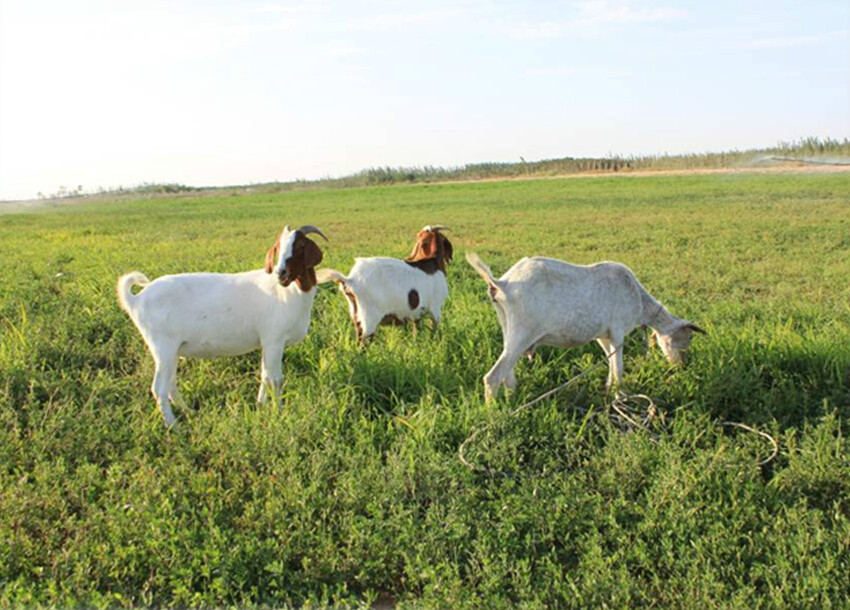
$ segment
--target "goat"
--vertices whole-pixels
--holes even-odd
[[[606,388],[620,383],[623,376],[623,340],[638,325],[649,326],[667,359],[674,364],[682,364],[694,332],[705,333],[698,325],[670,314],[664,306],[647,292],[629,268],[619,263],[605,262],[587,266],[574,265],[555,259],[538,257],[521,259],[497,281],[488,266],[474,253],[467,253],[467,261],[486,282],[503,333],[503,351],[494,366],[484,377],[486,400],[493,400],[502,385],[512,390],[516,384],[514,369],[523,352],[530,356],[536,346],[541,344],[562,347],[578,346],[596,339],[608,358],[609,370]]]
[[[448,294],[446,275],[446,264],[452,260],[453,254],[452,244],[440,231],[449,229],[446,226],[424,226],[417,236],[417,241],[409,257],[404,260],[386,257],[356,258],[348,277],[335,270],[325,270],[331,280],[338,284],[349,305],[349,313],[356,330],[358,342],[363,345],[371,338],[380,324],[419,319],[426,312],[432,316],[435,327],[440,322],[442,306]]]
[[[262,348],[261,383],[257,400],[265,403],[269,386],[276,397],[282,384],[282,356],[285,347],[299,343],[308,333],[311,311],[316,294],[316,284],[327,280],[317,278],[314,267],[322,261],[322,251],[306,235],[316,233],[327,239],[317,227],[305,226],[293,231],[287,225],[266,255],[265,268],[236,274],[192,273],[162,276],[152,281],[137,271],[122,275],[117,282],[118,303],[129,315],[141,334],[154,360],[155,372],[151,390],[167,426],[172,426],[175,421],[170,402],[182,403],[176,384],[177,363],[179,356],[205,358],[239,355]],[[134,286],[143,286],[142,291],[134,295],[130,289]]]

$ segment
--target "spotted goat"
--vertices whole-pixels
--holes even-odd
[[[326,269],[329,279],[337,283],[348,304],[350,316],[355,327],[359,344],[363,345],[372,337],[380,324],[397,323],[407,320],[417,320],[427,313],[433,318],[435,326],[439,323],[443,304],[448,294],[446,275],[446,266],[453,258],[452,242],[441,233],[449,227],[428,225],[418,232],[416,243],[409,257],[403,260],[386,257],[356,258],[348,277],[335,270]]]

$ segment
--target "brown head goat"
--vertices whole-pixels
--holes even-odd
[[[425,313],[430,314],[436,326],[440,320],[442,306],[448,294],[446,275],[446,266],[453,256],[452,244],[442,233],[448,227],[428,225],[418,232],[416,243],[410,256],[404,260],[385,257],[357,258],[347,277],[335,270],[325,270],[331,280],[338,283],[348,303],[350,316],[355,326],[359,343],[363,344],[371,338],[379,324],[419,319]]]
[[[237,355],[262,349],[262,381],[258,396],[259,403],[266,400],[269,388],[275,395],[280,390],[283,376],[281,363],[284,347],[299,343],[308,332],[311,312],[316,293],[316,283],[327,281],[320,269],[318,279],[314,267],[322,261],[322,251],[307,235],[315,233],[325,237],[317,227],[305,226],[295,230],[285,227],[266,256],[265,268],[234,274],[192,273],[162,276],[151,282],[140,272],[132,272],[118,278],[117,289],[119,304],[129,315],[147,344],[155,363],[155,374],[151,389],[168,427],[176,422],[170,402],[180,402],[176,379],[178,357],[208,358]],[[137,295],[130,292],[133,285],[144,287]]]

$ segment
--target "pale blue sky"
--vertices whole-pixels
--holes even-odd
[[[377,165],[457,165],[474,162],[617,154],[671,153],[761,147],[806,136],[850,138],[850,4],[847,0],[699,2],[454,0],[450,2],[256,1],[181,2],[0,0],[0,200],[55,192],[59,186],[129,186],[146,181],[220,185],[341,175]]]

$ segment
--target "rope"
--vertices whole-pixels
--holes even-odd
[[[658,414],[658,407],[652,398],[644,394],[630,394],[618,391],[610,404],[608,412],[610,421],[621,431],[630,431],[637,428],[647,430]],[[521,412],[562,391],[597,369],[609,363],[610,358],[621,348],[622,344],[607,355],[605,359],[569,379],[564,383],[515,408],[507,414],[506,419],[511,419]],[[491,476],[512,476],[508,473],[497,471],[471,463],[465,456],[466,448],[482,433],[489,430],[496,422],[492,422],[472,429],[471,433],[458,448],[458,458],[465,467],[474,472],[486,473]],[[770,463],[779,454],[779,443],[770,435],[739,422],[723,421],[720,425],[734,427],[762,436],[771,443],[773,450],[769,456],[757,464],[760,468]],[[592,411],[574,405],[575,409],[589,417]],[[641,401],[646,404],[643,409],[629,406],[636,401]],[[648,353],[648,333],[646,347]]]
[[[613,350],[607,355],[605,360],[594,365],[571,378],[561,385],[547,391],[536,398],[521,405],[508,413],[506,419],[512,418],[524,410],[567,388],[580,379],[606,364],[616,353],[619,347]],[[465,454],[466,447],[481,433],[489,429],[494,423],[490,423],[482,426],[474,428],[471,434],[460,446],[458,450],[458,457],[462,464],[469,469],[475,472],[484,472],[492,476],[498,474],[490,469],[477,466],[471,463],[466,459]],[[577,406],[576,409],[583,413],[587,413],[587,410]]]
[[[607,361],[595,365],[576,375],[563,384],[555,388],[548,391],[534,399],[521,405],[513,410],[507,415],[507,419],[513,418],[520,412],[565,389],[581,378],[598,368]],[[492,470],[476,466],[468,461],[465,456],[465,449],[480,433],[490,428],[492,423],[480,427],[474,428],[471,434],[460,446],[458,452],[459,459],[468,469],[478,472],[485,472],[490,475],[494,474]],[[580,407],[575,407],[581,412],[585,413],[588,411]]]
[[[772,445],[773,449],[770,455],[759,463],[759,467],[765,466],[774,459],[775,459],[779,452],[779,446],[777,441],[770,435],[765,432],[753,428],[745,424],[737,422],[723,421],[720,425],[739,428],[766,438]]]

